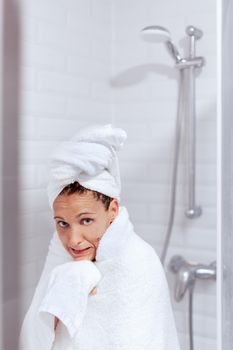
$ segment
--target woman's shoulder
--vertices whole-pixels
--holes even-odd
[[[139,272],[141,269],[142,271],[154,269],[163,269],[162,266],[160,259],[157,252],[153,246],[146,241],[140,236],[138,234],[134,233],[135,234],[131,235],[131,239],[128,246],[124,257],[128,262],[131,265],[138,268]]]
[[[137,250],[140,255],[148,255],[148,254],[153,257],[153,256],[158,258],[158,255],[154,247],[148,242],[139,235],[138,234],[134,232],[131,236],[131,242],[130,247],[135,250]]]

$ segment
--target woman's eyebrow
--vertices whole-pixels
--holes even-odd
[[[75,216],[77,218],[83,215],[90,214],[94,214],[96,213],[88,212],[83,212]],[[59,216],[54,216],[54,219],[58,219],[56,218],[60,219],[64,220],[65,219]]]
[[[83,212],[81,213],[77,215],[76,214],[76,218],[80,217],[81,215],[92,214],[96,214],[92,212]]]

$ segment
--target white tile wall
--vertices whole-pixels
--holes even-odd
[[[123,188],[123,199],[127,204],[137,232],[155,247],[156,251],[160,254],[166,233],[170,203],[171,178],[177,99],[177,74],[174,68],[174,63],[168,54],[163,44],[149,44],[141,41],[139,31],[146,25],[158,24],[166,27],[170,30],[173,40],[183,55],[185,54],[185,27],[190,24],[198,26],[204,31],[204,36],[197,44],[197,55],[203,55],[206,59],[206,65],[198,75],[196,80],[197,142],[197,187],[196,191],[197,203],[203,207],[203,217],[190,221],[184,217],[186,198],[187,179],[185,175],[186,158],[183,140],[180,159],[174,227],[167,258],[167,263],[173,254],[181,254],[187,259],[208,263],[216,259],[216,131],[216,4],[212,1],[191,1],[177,0],[172,2],[168,0],[162,1],[145,0],[145,1],[119,0],[113,2],[113,63],[112,74],[113,114],[115,123],[123,126],[128,133],[129,139],[124,151],[120,154]],[[194,349],[216,349],[216,282],[197,281],[194,297]],[[189,349],[188,328],[188,302],[187,295],[181,303],[176,303],[173,297],[174,277],[167,273],[182,350]]]
[[[48,179],[47,168],[50,152],[60,141],[69,137],[80,127],[93,122],[101,122],[106,123],[112,121],[112,107],[108,87],[108,83],[111,72],[111,2],[102,0],[100,4],[93,0],[67,0],[53,1],[21,0],[21,89],[20,142],[21,150],[20,154],[21,212],[20,216],[21,224],[21,252],[22,318],[25,313],[33,295],[33,290],[38,282],[54,227],[45,189]]]
[[[216,15],[215,2],[211,0],[202,1],[180,0],[172,1],[132,0],[67,0],[51,1],[21,0],[22,7],[21,94],[20,162],[21,166],[21,194],[22,290],[22,317],[28,307],[41,272],[49,241],[53,231],[53,224],[47,201],[45,188],[47,181],[47,164],[50,152],[62,140],[70,137],[75,129],[92,122],[111,122],[127,131],[128,137],[124,150],[119,155],[122,177],[122,203],[127,206],[137,233],[153,245],[160,254],[165,235],[168,219],[175,122],[177,103],[177,73],[173,68],[174,63],[162,44],[152,45],[140,41],[139,31],[146,25],[157,24],[168,27],[175,42],[183,55],[185,26],[192,23],[204,30],[204,35],[197,45],[197,54],[205,56],[207,64],[197,78],[197,201],[203,208],[203,216],[191,222],[183,216],[186,195],[185,158],[183,148],[180,157],[175,223],[167,260],[174,254],[181,254],[186,258],[208,263],[216,259],[216,178],[215,174],[216,156],[215,146],[216,98]],[[216,349],[216,302],[215,283],[197,282],[194,298],[194,344],[196,349]],[[187,296],[180,304],[173,301],[174,276],[167,273],[182,350],[188,349],[188,309]]]

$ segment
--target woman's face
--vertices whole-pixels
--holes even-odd
[[[56,224],[56,230],[63,245],[70,255],[76,260],[95,260],[96,252],[100,240],[108,227],[118,213],[118,202],[115,198],[110,204],[108,211],[106,211],[104,205],[101,201],[94,198],[92,192],[88,191],[82,194],[76,193],[69,195],[59,195],[55,200],[53,204],[54,213],[54,217]]]

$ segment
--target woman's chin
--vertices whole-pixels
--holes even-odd
[[[92,262],[92,258],[86,257],[75,257],[74,259],[74,257],[72,258],[76,261],[85,260],[91,260]]]

